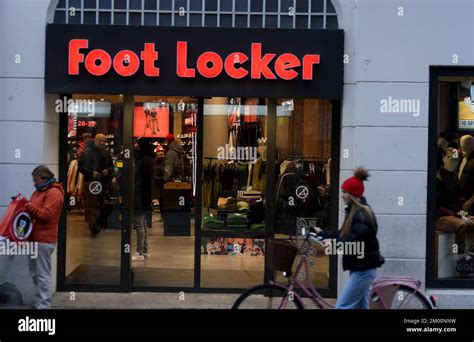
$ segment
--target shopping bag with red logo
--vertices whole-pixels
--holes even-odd
[[[32,232],[34,225],[33,218],[26,212],[25,207],[28,202],[27,198],[20,194],[16,195],[18,196],[13,197],[0,224],[0,240],[5,239],[10,239],[8,240],[19,242],[28,240]]]

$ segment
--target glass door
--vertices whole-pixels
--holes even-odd
[[[133,177],[131,177],[133,200],[133,228],[131,236],[131,283],[133,288],[159,287],[172,288],[194,288],[195,268],[195,217],[196,209],[195,198],[197,189],[196,185],[197,155],[197,126],[198,102],[197,98],[174,96],[133,96]]]
[[[122,95],[95,95],[73,94],[67,103],[67,111],[62,119],[61,132],[62,139],[61,156],[62,169],[68,171],[61,174],[62,181],[67,189],[65,228],[60,230],[60,243],[64,248],[59,250],[60,260],[63,264],[60,268],[65,275],[59,278],[67,286],[107,287],[117,289],[127,288],[126,280],[122,277],[122,255],[123,233],[125,229],[123,204],[126,194],[124,178],[124,112],[124,101]]]

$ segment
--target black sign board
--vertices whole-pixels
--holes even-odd
[[[273,97],[319,98],[324,99],[341,99],[343,84],[343,30],[211,28],[78,25],[48,24],[47,29],[46,52],[46,74],[45,87],[47,93],[88,93],[146,95],[159,95]]]

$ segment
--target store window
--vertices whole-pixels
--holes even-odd
[[[204,100],[204,119],[203,128],[204,132],[202,194],[201,267],[201,286],[208,288],[246,288],[263,283],[264,277],[266,174],[267,110],[267,100],[256,98],[226,97],[215,97]]]
[[[133,111],[134,165],[134,177],[133,181],[134,197],[133,202],[134,210],[132,240],[132,286],[173,287],[193,287],[194,282],[195,224],[196,167],[197,157],[197,118],[198,106],[197,99],[188,97],[135,96]]]
[[[309,99],[277,99],[276,143],[278,168],[276,180],[276,217],[275,232],[279,238],[301,236],[301,228],[309,226],[318,226],[326,230],[337,229],[331,221],[331,163],[332,141],[332,106],[330,101]],[[324,249],[315,244],[308,253],[310,270],[313,284],[318,288],[329,288],[329,265],[330,257],[324,253]],[[284,281],[282,274],[278,272],[277,277],[280,281]],[[302,272],[299,279],[305,279],[307,275]]]
[[[123,143],[122,131],[123,109],[123,95],[86,95],[76,94],[71,97],[68,108],[67,158],[68,171],[67,176],[67,190],[66,263],[65,267],[66,283],[97,284],[109,284],[118,285],[120,281],[121,231],[123,227],[121,220],[124,178],[122,177],[123,157],[122,149]]]
[[[429,94],[435,99],[436,107],[429,108],[431,112],[430,119],[431,132],[430,141],[433,160],[430,160],[429,183],[429,210],[428,225],[429,249],[428,281],[438,285],[464,287],[474,279],[474,99],[473,74],[458,75],[462,70],[455,70],[452,76],[441,76],[432,78],[432,90],[436,89],[436,94]],[[432,69],[432,73],[445,72],[438,69]]]
[[[265,270],[265,238],[274,234],[279,238],[300,238],[300,228],[307,226],[316,226],[334,230],[331,219],[331,164],[332,142],[332,106],[330,101],[302,99],[274,99],[213,97],[204,101],[204,159],[202,189],[201,270],[201,287],[246,288],[263,283]],[[309,252],[312,281],[319,288],[329,288],[329,269],[330,257],[315,245]],[[272,187],[276,196],[269,198],[267,194],[267,172],[274,172],[275,183]],[[276,162],[273,168],[267,164],[267,147],[268,143],[275,148]],[[269,122],[273,107],[276,122],[274,135],[269,132]],[[266,217],[266,206],[274,207],[273,218]],[[275,273],[277,280],[285,282],[281,273]],[[276,136],[276,141],[268,141],[270,136]],[[267,226],[270,222],[276,222],[271,226]],[[301,274],[301,279],[305,278],[306,274]]]
[[[66,251],[66,284],[119,285],[125,272],[130,272],[131,285],[136,288],[158,287],[193,288],[196,275],[200,276],[200,287],[243,289],[263,283],[267,277],[265,266],[265,238],[274,236],[281,238],[298,238],[301,227],[310,225],[332,230],[331,203],[332,104],[327,100],[218,97],[203,99],[202,127],[198,123],[198,99],[185,96],[135,96],[78,94],[70,96],[75,104],[68,112],[67,182],[68,192]],[[319,288],[327,288],[329,284],[329,257],[315,246],[309,255],[313,283]],[[130,235],[130,269],[121,263],[121,246],[129,246],[121,231]],[[131,202],[133,208],[132,231],[124,228],[123,215],[131,210],[122,205]],[[133,139],[132,162],[126,162],[124,135]],[[267,165],[268,144],[272,150],[275,166]],[[198,142],[198,127],[204,131],[201,151]],[[269,197],[267,179],[275,180]],[[199,241],[196,241],[196,221],[200,222]],[[275,273],[276,280],[284,281],[281,273]],[[196,205],[196,198],[201,198],[201,205]]]

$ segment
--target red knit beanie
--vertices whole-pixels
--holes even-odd
[[[363,197],[364,191],[364,186],[363,182],[370,176],[367,170],[361,167],[354,169],[354,176],[351,177],[345,180],[342,185],[341,188],[352,195],[358,197]]]
[[[170,133],[166,136],[166,138],[165,139],[168,144],[174,141],[175,141],[174,135]]]

